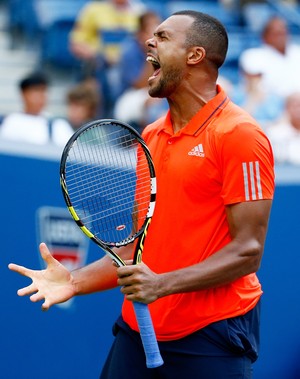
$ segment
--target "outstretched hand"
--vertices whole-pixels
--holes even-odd
[[[17,293],[21,296],[31,295],[29,299],[33,302],[37,302],[44,299],[44,303],[42,305],[42,310],[48,310],[53,305],[67,301],[75,295],[75,288],[73,282],[73,278],[70,272],[59,262],[52,256],[45,243],[40,243],[40,253],[46,264],[46,269],[40,270],[32,270],[25,267],[14,264],[12,263],[8,265],[9,269],[30,278],[32,282],[29,286],[19,289]]]

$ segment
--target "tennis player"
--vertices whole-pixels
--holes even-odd
[[[120,286],[125,296],[121,315],[114,325],[115,340],[101,374],[100,379],[180,379],[184,378],[205,379],[251,379],[252,365],[258,358],[260,302],[262,289],[256,274],[261,263],[274,189],[273,156],[269,141],[255,120],[244,111],[232,103],[224,91],[217,83],[219,69],[225,60],[228,44],[227,34],[221,23],[208,15],[192,11],[181,11],[172,15],[157,27],[153,37],[147,41],[149,63],[153,65],[153,73],[149,79],[149,93],[152,97],[167,98],[170,107],[167,115],[147,127],[143,134],[152,154],[156,169],[158,193],[156,207],[144,247],[143,264],[130,265],[132,247],[128,246],[120,253],[129,265],[117,269],[107,256],[71,273],[52,257],[45,244],[40,245],[41,254],[47,265],[45,270],[35,271],[13,264],[9,265],[11,269],[32,279],[32,284],[18,291],[19,296],[30,295],[33,302],[44,300],[42,307],[46,310],[54,304],[65,301],[76,295],[90,293]],[[164,364],[156,369],[147,369],[131,301],[140,301],[149,305]]]

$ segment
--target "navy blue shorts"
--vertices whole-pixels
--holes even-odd
[[[258,358],[259,332],[259,324],[260,304],[245,315],[213,323],[202,329],[182,339],[159,343],[160,350],[165,364],[155,369],[147,369],[144,352],[139,334],[133,331],[119,318],[114,326],[115,339],[99,379],[220,379],[252,379],[252,363]]]

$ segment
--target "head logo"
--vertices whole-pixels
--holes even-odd
[[[37,210],[37,219],[38,243],[45,242],[50,250],[55,259],[62,263],[68,270],[73,270],[86,264],[87,253],[89,241],[74,222],[67,209],[55,207],[42,207]],[[65,307],[69,307],[72,302],[68,302],[60,306]],[[42,260],[42,265],[44,269],[44,263]]]
[[[127,227],[124,225],[120,225],[116,227],[116,231],[121,231],[125,229]]]

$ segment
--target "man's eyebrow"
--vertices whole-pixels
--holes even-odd
[[[154,32],[154,36],[159,37],[160,37],[167,34],[165,30],[159,30]]]

